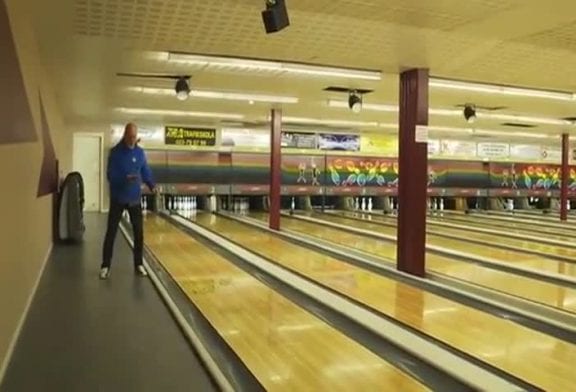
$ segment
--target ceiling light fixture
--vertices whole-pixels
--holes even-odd
[[[188,99],[190,93],[190,89],[188,81],[189,77],[180,77],[177,81],[175,86],[175,90],[177,99],[183,101]]]
[[[574,93],[566,92],[544,90],[513,87],[470,82],[456,81],[439,78],[431,78],[429,82],[429,86],[435,88],[449,89],[482,93],[493,94],[527,97],[548,99],[568,101],[572,101],[576,100],[576,96]]]
[[[115,111],[126,114],[137,115],[146,115],[169,116],[191,117],[208,118],[213,118],[228,119],[237,120],[244,119],[245,116],[241,114],[224,113],[210,112],[201,112],[193,111],[173,110],[150,109],[140,108],[130,108],[120,107],[115,109]]]
[[[348,107],[355,113],[360,113],[362,109],[362,96],[355,91],[350,91],[349,96],[348,103]]]
[[[475,105],[470,104],[466,104],[464,109],[463,111],[463,115],[465,119],[468,123],[474,123],[476,119],[477,115],[476,114],[476,110]]]
[[[238,93],[218,91],[196,90],[189,91],[189,96],[196,98],[231,100],[260,102],[273,103],[279,103],[294,104],[300,102],[297,97],[258,94],[242,93]],[[174,90],[163,88],[140,87],[129,87],[125,90],[127,91],[153,95],[172,95]]]
[[[380,71],[344,68],[293,63],[230,57],[176,53],[169,52],[167,58],[168,62],[195,66],[209,70],[220,70],[224,69],[242,71],[269,72],[279,74],[285,74],[308,75],[312,76],[372,80],[381,80],[382,74]]]

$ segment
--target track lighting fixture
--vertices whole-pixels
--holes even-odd
[[[349,94],[348,105],[351,110],[355,113],[359,113],[362,109],[362,96],[355,91],[351,91]]]
[[[187,100],[190,94],[190,90],[189,83],[188,84],[189,77],[182,76],[184,77],[179,77],[176,83],[175,88],[176,95],[177,99],[181,100],[182,101]]]
[[[464,117],[468,123],[474,123],[476,119],[476,110],[475,105],[467,104],[466,104],[464,109],[463,112]]]

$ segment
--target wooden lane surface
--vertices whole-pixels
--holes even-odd
[[[576,226],[573,221],[564,222],[548,220],[536,219],[530,217],[526,217],[514,215],[509,216],[494,214],[470,214],[454,213],[454,211],[444,211],[443,213],[445,217],[451,218],[472,217],[476,219],[493,222],[494,221],[510,223],[525,223],[532,224],[540,228],[544,227],[552,229],[574,229]]]
[[[464,229],[451,228],[432,225],[427,225],[428,232],[427,239],[433,238],[438,239],[442,238],[433,234],[443,234],[462,238],[464,241],[467,238],[472,238],[475,240],[483,241],[489,244],[491,243],[512,246],[517,248],[565,257],[576,262],[576,249],[565,247],[558,245],[552,245],[540,243],[532,240],[527,240],[511,238],[496,234],[472,232],[467,231]],[[396,222],[392,222],[386,217],[379,215],[371,215],[352,212],[342,212],[338,215],[352,217],[358,219],[367,220],[373,222],[381,222],[390,225],[396,225]],[[339,216],[334,214],[326,214],[330,216]],[[396,233],[396,227],[392,230]]]
[[[542,227],[538,227],[537,221],[532,224],[495,221],[484,221],[465,216],[456,218],[454,217],[447,218],[443,217],[435,217],[427,219],[429,223],[439,222],[444,223],[456,224],[473,228],[489,229],[523,235],[522,234],[549,239],[576,243],[576,230],[570,229],[558,229]]]
[[[566,228],[562,229],[560,228],[540,227],[537,222],[527,223],[484,219],[480,219],[473,215],[452,215],[443,214],[439,215],[428,216],[427,221],[429,228],[439,227],[434,223],[446,223],[459,225],[466,227],[495,230],[496,231],[503,231],[509,233],[533,236],[560,241],[573,242],[576,244],[576,230]],[[397,220],[396,216],[372,214],[372,216],[379,217],[389,224],[396,224]],[[361,214],[361,212],[347,212],[354,214]],[[334,214],[342,213],[340,211],[335,211]]]
[[[576,314],[576,290],[562,286],[493,269],[472,263],[468,263],[427,252],[426,259],[427,270],[435,272],[498,291],[539,303],[568,312]],[[379,257],[388,258],[392,264],[396,258],[396,244],[384,242],[375,238],[338,230],[333,228],[310,222],[284,218],[282,222],[282,228],[311,236],[327,241],[345,245]],[[265,220],[267,215],[258,215],[250,215]]]
[[[425,390],[424,386],[354,341],[277,293],[267,286],[159,217],[149,215],[145,221],[145,234],[146,244],[183,290],[266,389],[270,391],[348,391],[352,390],[371,391],[396,390],[416,391]]]
[[[197,222],[223,236],[239,243],[251,250],[283,265],[358,301],[477,358],[527,381],[548,391],[576,391],[576,373],[574,369],[576,358],[576,346],[518,325],[510,321],[493,316],[416,288],[370,272],[306,248],[295,245],[276,236],[222,217],[214,219],[199,215]],[[336,242],[345,243],[345,239],[334,238]]]
[[[576,264],[572,263],[563,262],[541,256],[524,253],[520,251],[513,251],[500,249],[485,245],[474,244],[463,240],[458,240],[427,234],[427,244],[437,246],[483,257],[499,260],[499,261],[548,272],[571,277],[576,277]],[[315,214],[314,218],[344,225],[352,225],[355,227],[380,233],[392,236],[396,236],[396,228],[384,226],[366,221],[352,221],[349,219],[329,214]],[[474,239],[478,236],[474,233]]]
[[[499,216],[508,216],[506,217],[514,216],[525,219],[532,219],[539,220],[556,222],[560,223],[560,216],[559,212],[555,211],[547,214],[540,212],[521,210],[516,210],[512,213],[505,211],[492,210],[488,212],[490,215]],[[569,220],[575,217],[573,211],[567,211],[569,212],[568,216]]]

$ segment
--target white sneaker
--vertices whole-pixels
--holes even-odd
[[[107,267],[102,267],[100,271],[100,279],[105,280],[109,277],[110,271],[111,270]]]
[[[144,277],[148,276],[148,273],[143,265],[139,265],[136,269],[136,274],[139,276]]]

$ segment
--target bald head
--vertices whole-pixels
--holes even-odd
[[[126,146],[130,148],[134,148],[138,140],[138,129],[135,123],[128,123],[125,128],[124,134],[123,137],[123,141]]]

